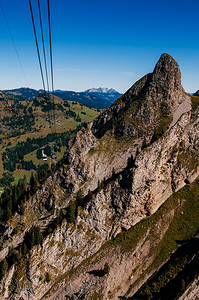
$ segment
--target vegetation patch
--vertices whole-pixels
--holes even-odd
[[[199,229],[197,218],[199,211],[199,205],[198,201],[199,197],[199,180],[196,180],[193,184],[187,185],[182,189],[170,197],[154,215],[140,222],[127,232],[123,232],[116,237],[114,241],[109,242],[110,244],[115,243],[120,245],[123,251],[130,251],[135,248],[137,243],[141,240],[146,231],[150,229],[150,233],[147,239],[151,241],[156,240],[156,230],[153,230],[153,226],[168,212],[175,209],[175,215],[169,227],[161,241],[156,245],[152,246],[150,253],[150,257],[154,257],[153,263],[149,267],[141,276],[138,281],[145,278],[146,274],[150,274],[153,270],[158,269],[161,264],[168,259],[169,256],[182,244],[195,235]],[[169,277],[172,273],[171,280],[178,274],[174,272],[169,274]],[[186,256],[180,262],[186,266]],[[135,286],[139,282],[135,282],[130,290]],[[162,281],[167,283],[167,279],[166,281]]]
[[[93,155],[91,154],[95,153],[96,150],[92,147],[92,149],[91,147],[88,153],[89,155]]]
[[[0,180],[3,179],[1,183],[2,186],[9,186],[10,182],[4,180],[3,173],[9,171],[14,177],[13,183],[17,183],[19,178],[23,178],[25,173],[27,175],[26,171],[37,170],[39,164],[43,164],[41,157],[41,148],[44,147],[46,152],[49,150],[47,146],[49,142],[56,141],[54,149],[58,160],[63,157],[63,147],[65,150],[68,145],[68,137],[71,138],[71,131],[77,132],[83,122],[88,122],[94,119],[99,113],[97,110],[89,108],[76,102],[69,101],[61,99],[55,96],[56,131],[56,134],[52,132],[52,109],[54,108],[50,99],[46,99],[44,95],[40,94],[36,99],[29,101],[24,100],[20,101],[15,97],[8,102],[7,99],[2,99],[0,105],[1,112],[0,123],[1,130],[0,131]],[[18,172],[22,173],[21,177],[17,175],[15,176],[14,172]],[[37,154],[38,158],[36,156],[36,150]]]
[[[192,104],[192,108],[196,107],[199,103],[199,97],[197,96],[189,95],[187,95],[191,97]]]
[[[167,263],[161,267],[159,271],[154,274],[147,282],[131,299],[154,299],[155,296],[159,299],[178,299],[186,289],[192,280],[193,281],[199,274],[198,268],[199,250],[199,243],[198,239],[191,239],[186,242],[172,255]]]
[[[169,127],[170,123],[171,124],[173,117],[171,116],[162,116],[161,120],[161,124],[156,128],[155,127],[154,132],[151,140],[150,143],[151,144],[156,141],[166,132]]]
[[[53,277],[51,273],[49,272],[47,272],[46,277],[46,281],[49,282],[53,280]]]

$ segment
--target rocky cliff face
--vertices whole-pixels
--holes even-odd
[[[68,170],[69,178],[64,175],[64,181],[67,188],[72,188],[71,183],[71,176],[75,191],[81,181],[86,181],[85,186],[86,191],[88,190],[87,185],[92,190],[97,187],[98,180],[110,177],[113,169],[118,172],[126,166],[129,156],[135,156],[137,148],[140,150],[144,140],[149,144],[154,136],[160,137],[167,129],[171,123],[175,112],[179,105],[186,102],[186,108],[183,112],[191,110],[191,101],[184,91],[181,85],[181,74],[178,64],[168,54],[163,54],[157,64],[152,74],[148,74],[137,82],[121,97],[109,108],[90,124],[79,132],[69,151],[65,154],[65,161],[66,165],[70,165],[70,170]],[[178,119],[183,114],[179,113]],[[74,172],[76,168],[78,172]]]
[[[155,67],[153,73],[147,75],[130,88],[126,93],[89,125],[82,127],[68,149],[62,162],[57,170],[27,203],[24,217],[16,216],[10,221],[4,246],[0,253],[2,259],[6,256],[11,245],[15,247],[23,241],[24,233],[33,224],[39,225],[44,231],[52,220],[57,218],[61,210],[67,207],[71,202],[80,204],[76,208],[75,218],[72,222],[62,219],[58,226],[46,235],[41,245],[34,247],[26,257],[27,264],[19,275],[18,265],[14,265],[10,272],[1,284],[1,294],[4,299],[10,292],[11,299],[27,298],[40,299],[47,293],[54,283],[64,289],[64,295],[88,295],[86,299],[90,299],[93,293],[98,293],[99,299],[115,299],[119,296],[124,296],[130,287],[150,264],[154,259],[147,257],[151,250],[150,232],[154,230],[148,228],[132,248],[130,256],[121,253],[121,247],[115,249],[103,250],[103,245],[108,241],[117,237],[118,233],[129,230],[142,220],[153,215],[168,198],[189,183],[193,182],[199,174],[199,127],[198,123],[199,109],[198,104],[192,108],[191,97],[187,96],[181,85],[181,74],[177,64],[168,54],[163,54]],[[154,226],[159,228],[156,244],[163,238],[175,213],[175,209],[165,212],[165,219],[169,220],[167,224],[160,218]],[[92,273],[93,265],[101,270],[106,260],[106,254],[110,259],[111,268],[110,276],[105,276],[100,273]],[[16,236],[11,237],[12,228],[17,222],[23,224],[25,230]],[[80,189],[85,197],[81,202],[77,202],[77,193]],[[58,288],[57,296],[45,296],[50,299],[61,299],[61,293]],[[86,268],[89,273],[85,273],[81,268],[86,261],[90,261]],[[140,270],[137,275],[132,275],[132,268]],[[140,283],[135,285],[133,292],[138,289]],[[72,283],[69,278],[74,275],[75,279]],[[155,271],[152,269],[144,279]],[[20,283],[15,283],[17,277]],[[53,289],[50,295],[54,295]],[[65,278],[61,276],[68,274]]]

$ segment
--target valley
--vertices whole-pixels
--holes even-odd
[[[0,182],[2,187],[8,185],[12,182],[18,183],[16,182],[25,175],[30,178],[31,171],[36,170],[39,165],[43,165],[45,163],[42,159],[42,157],[38,157],[37,152],[42,147],[49,147],[47,143],[55,141],[60,145],[55,145],[56,149],[55,150],[57,160],[61,159],[66,149],[67,143],[82,123],[90,121],[98,115],[99,111],[87,107],[76,102],[67,101],[57,97],[55,97],[55,117],[52,108],[52,101],[47,101],[41,97],[39,97],[34,100],[10,100],[5,96],[0,99],[0,109],[1,113],[0,122],[1,127],[0,138],[1,142],[0,149]],[[8,176],[2,176],[7,172],[13,176],[13,181],[9,180]],[[23,157],[17,159],[17,152],[24,153]],[[21,165],[21,161],[26,162],[26,169]],[[50,163],[50,153],[48,149],[48,154],[48,163]],[[36,143],[35,147],[30,145]],[[55,120],[55,127],[54,124],[54,118]]]

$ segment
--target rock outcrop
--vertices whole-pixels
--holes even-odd
[[[95,255],[106,242],[117,237],[118,233],[128,230],[142,220],[153,215],[168,198],[189,183],[193,182],[199,174],[199,105],[191,106],[191,97],[186,94],[181,84],[181,75],[178,64],[167,54],[163,54],[154,69],[153,73],[147,75],[134,84],[131,88],[96,119],[88,125],[83,126],[71,143],[58,169],[27,203],[24,218],[15,216],[15,221],[23,223],[26,228],[21,234],[11,239],[10,233],[0,254],[2,259],[7,255],[9,246],[13,245],[17,247],[22,241],[31,216],[31,224],[39,225],[44,231],[51,222],[58,217],[59,213],[77,199],[77,194],[80,189],[85,199],[76,209],[76,219],[70,223],[63,219],[53,232],[48,234],[40,245],[33,248],[26,258],[28,267],[20,276],[19,284],[12,287],[12,299],[28,299],[30,293],[33,299],[41,299],[50,289],[54,283],[60,280],[65,288],[64,295],[79,294],[86,295],[89,288],[90,275],[83,273],[76,277],[72,288],[70,280],[66,283],[61,276],[67,272],[71,273],[93,255]],[[102,287],[102,299],[108,299],[108,290],[111,300],[126,293],[131,284],[124,284],[132,275],[132,264],[142,272],[147,265],[139,267],[150,251],[149,231],[145,232],[130,256],[121,254],[119,250],[113,253],[110,259],[115,269],[119,270],[123,277],[112,273],[110,277],[101,276],[97,279],[92,276],[93,292],[99,291],[93,286]],[[159,221],[160,230],[159,235],[160,240],[168,228],[165,223],[162,228]],[[171,221],[175,214],[171,209],[166,218]],[[2,284],[1,289],[2,297],[8,294],[8,288],[3,288]],[[104,256],[99,262],[100,269],[105,262]],[[60,299],[61,292],[56,296],[48,299]],[[130,283],[135,282],[131,277]],[[131,266],[127,269],[126,264]]]
[[[80,183],[85,181],[84,189],[87,193],[88,189],[96,189],[98,180],[110,177],[113,169],[117,172],[121,171],[126,166],[128,158],[132,155],[135,156],[137,148],[140,150],[144,140],[148,143],[150,143],[154,135],[161,136],[168,128],[179,105],[185,103],[186,109],[178,114],[178,119],[186,111],[191,110],[191,101],[184,91],[181,82],[181,73],[178,65],[172,57],[167,54],[163,54],[157,64],[152,74],[148,74],[137,82],[121,97],[96,119],[90,124],[79,132],[75,140],[65,155],[65,164],[71,166],[67,171],[68,176],[64,176],[63,184],[68,188],[72,188],[76,191]]]

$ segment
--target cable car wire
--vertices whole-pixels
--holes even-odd
[[[5,13],[3,6],[1,2],[1,0],[0,1],[0,6],[5,20],[10,36],[15,50],[20,66],[25,80],[28,88],[28,86],[29,86],[26,75],[25,74],[25,73],[20,57],[15,43],[12,33],[11,29],[9,25],[8,20]]]
[[[49,0],[47,1],[48,3],[48,20],[49,30],[49,34],[50,50],[50,55],[51,69],[51,73],[52,89],[53,104],[54,120],[54,129],[55,127],[55,106],[54,91],[54,84],[53,69],[52,53],[52,46],[51,31],[51,27],[50,12],[50,5]]]
[[[31,14],[32,22],[34,33],[36,45],[38,57],[40,69],[41,75],[43,86],[44,92],[46,93],[44,78],[43,73],[42,67],[40,54],[39,49],[37,36],[36,31],[34,19],[32,7],[31,0],[29,0],[29,5]]]
[[[50,93],[49,83],[49,79],[47,63],[46,56],[45,45],[44,38],[43,27],[42,18],[41,9],[40,0],[38,0],[38,5],[39,15],[40,25],[42,41],[43,50],[44,60],[45,67],[46,79],[47,86],[48,92],[48,101],[50,101],[51,102],[49,93]],[[49,109],[48,111],[48,116],[49,122],[51,125],[50,114]],[[47,100],[46,98],[47,106],[48,104]]]
[[[53,103],[54,123],[54,129],[55,127],[55,109],[54,90],[54,86],[53,69],[52,50],[51,28],[50,13],[50,5],[49,0],[48,1],[48,26],[49,34],[50,54],[50,66],[51,72],[52,92]],[[29,3],[32,20],[36,45],[40,69],[45,95],[46,95],[45,83],[44,79],[42,66],[41,59],[38,42],[36,30],[33,13],[32,7],[31,0],[29,0]],[[39,0],[38,0],[39,16],[40,20],[40,24],[42,39],[43,48],[45,65],[46,71],[46,77],[48,89],[49,91],[48,74],[48,70],[46,60],[45,44],[44,41],[43,28],[42,21],[41,8]],[[55,161],[54,146],[54,142],[49,144],[51,148],[51,156],[53,160],[54,163]],[[49,98],[48,96],[50,102],[50,93],[48,93]],[[45,97],[46,101],[47,103],[47,97]],[[50,117],[49,119],[49,123],[50,121]],[[52,127],[51,125],[51,129],[52,131]]]
[[[43,28],[42,21],[41,11],[40,0],[38,0],[39,16],[40,21],[40,25],[42,40],[43,49],[44,59],[45,66],[46,78],[48,93],[49,96],[49,88],[48,71],[46,57],[45,45],[44,40]]]

